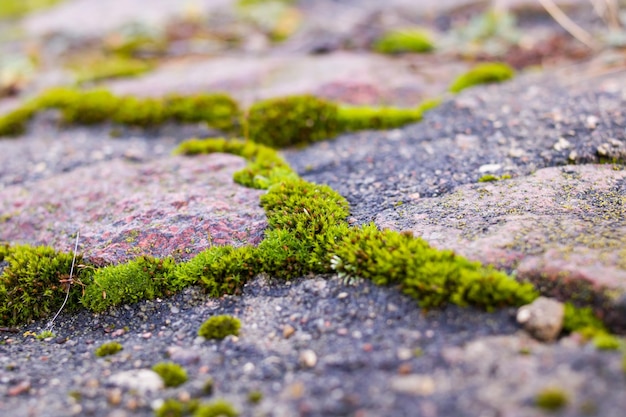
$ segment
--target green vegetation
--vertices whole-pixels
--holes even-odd
[[[177,289],[172,282],[175,264],[172,259],[158,259],[146,256],[142,256],[127,263],[98,269],[93,275],[93,283],[86,288],[82,301],[83,305],[95,312],[103,311],[112,306],[169,295]]]
[[[586,338],[589,339],[601,334],[605,334],[608,332],[602,321],[597,318],[590,307],[579,308],[575,306],[570,302],[566,302],[564,306],[564,314],[563,331],[566,333],[578,332]]]
[[[66,296],[70,269],[73,257],[73,253],[60,253],[49,247],[32,247],[23,245],[8,247],[3,245],[0,256],[8,264],[0,276],[0,323],[5,326],[22,324],[49,316],[60,308]],[[73,311],[80,305],[81,289],[80,285],[71,286],[66,309]],[[84,284],[88,283],[89,277],[85,270],[78,270],[73,279]],[[81,257],[77,256],[77,263],[81,264]]]
[[[12,136],[21,134],[26,129],[26,124],[38,111],[48,109],[60,109],[63,123],[89,125],[109,121],[136,126],[144,127],[162,124],[168,121],[185,122],[203,122],[214,128],[229,132],[238,130],[240,113],[237,103],[225,94],[203,94],[192,96],[171,95],[160,99],[149,98],[119,97],[106,90],[100,89],[84,91],[66,88],[55,88],[49,90],[0,118],[0,136]]]
[[[449,89],[452,93],[457,93],[467,88],[481,84],[501,82],[508,80],[514,76],[514,70],[509,66],[507,64],[494,62],[495,63],[485,63],[477,65],[464,74],[458,77],[452,84]]]
[[[409,109],[385,107],[380,108],[363,106],[358,107],[348,106],[340,106],[334,103],[308,95],[303,95],[265,100],[254,104],[249,110],[247,120],[247,130],[249,139],[254,142],[275,148],[280,148],[297,145],[303,145],[331,138],[342,133],[366,129],[390,129],[421,120],[423,112],[436,106],[439,102],[435,100],[428,101],[419,107]]]
[[[188,378],[186,370],[179,365],[171,362],[163,362],[155,364],[151,369],[158,374],[162,379],[166,387],[177,387],[181,385],[186,382]]]
[[[0,19],[13,19],[20,18],[34,11],[51,7],[65,0],[2,0],[0,3]]]
[[[151,62],[143,59],[138,59],[120,55],[113,55],[111,56],[101,56],[93,58],[85,58],[72,63],[68,66],[75,74],[77,83],[95,82],[107,79],[138,76],[152,70],[154,66]]]
[[[535,398],[535,404],[540,408],[547,411],[557,411],[561,409],[568,404],[568,397],[566,393],[562,390],[558,388],[546,388],[537,394]]]
[[[618,350],[620,347],[620,340],[616,336],[609,334],[597,334],[593,339],[593,343],[597,350]]]
[[[55,337],[56,335],[50,330],[44,330],[37,334],[36,337],[39,340],[43,340],[49,338]]]
[[[200,404],[197,399],[192,399],[188,401],[181,401],[171,398],[165,400],[163,404],[155,411],[155,417],[181,417],[191,415],[197,410]]]
[[[261,391],[255,390],[254,391],[250,391],[248,394],[248,402],[252,403],[253,404],[257,404],[261,402],[263,398],[263,394]]]
[[[433,42],[430,35],[425,30],[409,28],[409,29],[394,30],[387,32],[376,41],[373,46],[375,51],[386,54],[392,54],[410,52],[422,53],[434,50]]]
[[[505,174],[501,176],[497,176],[490,174],[486,174],[479,178],[478,182],[494,182],[508,179],[512,178],[510,174]]]
[[[229,335],[238,335],[241,324],[238,318],[225,315],[211,317],[202,324],[198,331],[198,335],[208,339],[223,339]]]
[[[233,406],[229,403],[223,400],[217,400],[211,403],[200,405],[193,415],[195,417],[237,417],[239,414]]]
[[[97,348],[95,352],[96,356],[101,357],[113,355],[117,353],[122,350],[123,350],[123,347],[120,343],[116,342],[106,342]]]

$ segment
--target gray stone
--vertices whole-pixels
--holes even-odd
[[[557,300],[545,297],[540,297],[531,304],[520,307],[517,313],[517,321],[522,325],[524,329],[534,337],[539,340],[548,342],[553,341],[557,338],[562,329],[564,316],[564,305]]]

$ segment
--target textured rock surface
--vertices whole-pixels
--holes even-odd
[[[559,335],[563,327],[564,311],[564,305],[556,300],[545,297],[540,297],[530,304],[519,308],[516,316],[517,320],[527,332],[540,341],[551,342],[555,340]]]

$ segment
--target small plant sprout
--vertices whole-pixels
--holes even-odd
[[[57,336],[50,330],[44,330],[37,334],[36,337],[39,340],[43,340]]]

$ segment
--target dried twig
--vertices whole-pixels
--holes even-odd
[[[592,35],[573,21],[551,0],[539,0],[540,3],[556,22],[560,25],[576,39],[591,49],[596,49],[597,45]]]
[[[79,236],[79,232],[77,232],[76,237],[75,247],[68,282],[66,295],[63,303],[55,315],[50,321],[46,327],[46,330],[52,330],[54,322],[65,306],[69,298],[70,291],[71,289],[71,285],[73,281],[72,277],[75,264],[77,250],[78,248]]]

